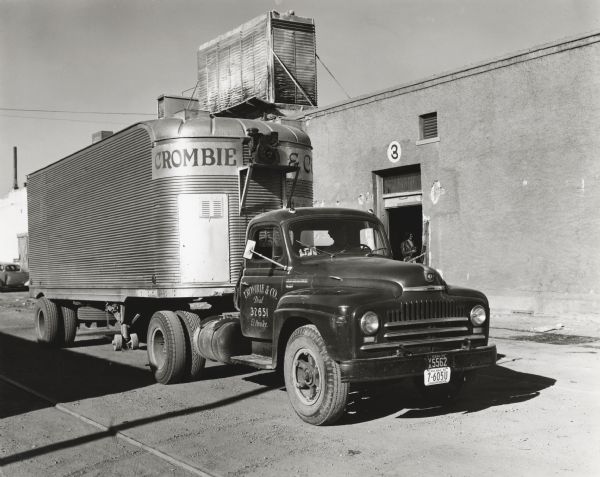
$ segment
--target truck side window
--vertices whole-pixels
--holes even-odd
[[[255,231],[252,238],[256,242],[255,251],[268,258],[278,261],[283,257],[283,242],[280,231],[277,227],[269,226],[271,227],[260,228]],[[252,260],[262,260],[260,256],[255,255]]]

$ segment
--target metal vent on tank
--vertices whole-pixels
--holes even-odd
[[[202,200],[200,208],[200,218],[219,218],[223,217],[223,205],[222,201],[217,199],[218,200]]]

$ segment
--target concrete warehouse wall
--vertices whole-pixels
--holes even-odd
[[[448,283],[478,288],[489,295],[493,309],[541,313],[600,313],[600,133],[600,33],[537,48],[486,63],[313,111],[304,118],[314,149],[315,205],[373,208],[384,220],[386,216],[373,172],[414,164],[421,164],[422,214],[431,220],[431,265],[442,270]],[[419,145],[419,115],[437,111],[439,140]],[[392,165],[386,153],[389,142],[398,140],[402,147],[401,161]]]
[[[23,233],[27,233],[27,199],[26,188],[16,190],[12,190],[5,196],[0,198],[0,261],[7,261],[11,262],[19,257],[18,241],[17,234]]]

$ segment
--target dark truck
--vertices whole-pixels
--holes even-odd
[[[315,425],[332,423],[341,417],[347,401],[350,384],[415,377],[424,392],[450,396],[457,392],[471,371],[496,364],[496,347],[489,344],[489,306],[485,295],[475,290],[448,286],[437,271],[425,265],[395,261],[382,224],[373,214],[355,210],[336,208],[302,208],[271,211],[254,218],[249,225],[243,270],[236,289],[235,302],[239,311],[205,319],[195,333],[194,346],[201,356],[217,361],[249,365],[262,369],[282,368],[291,405],[302,420]],[[153,359],[168,366],[169,356]]]

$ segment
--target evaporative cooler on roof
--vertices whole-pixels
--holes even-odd
[[[226,113],[239,114],[265,104],[272,105],[279,109],[293,110],[317,106],[315,27],[313,19],[298,17],[292,13],[282,14],[273,11],[254,19],[227,33],[198,47],[198,74],[197,97],[201,108],[215,114]]]

